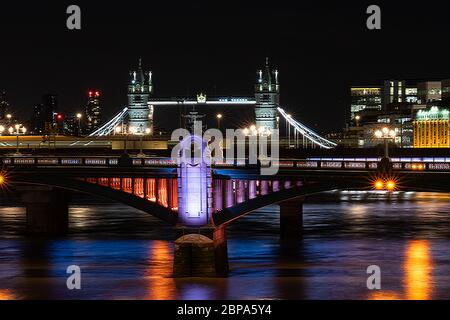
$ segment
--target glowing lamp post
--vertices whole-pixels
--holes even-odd
[[[82,113],[78,113],[77,112],[76,117],[78,121],[78,136],[82,135],[81,134],[81,125]]]
[[[360,115],[356,115],[355,118],[356,126],[359,127],[359,121],[361,120],[361,116]]]
[[[384,141],[385,146],[384,151],[384,158],[389,158],[388,151],[388,144],[390,139],[394,140],[395,142],[396,132],[393,130],[388,129],[390,128],[384,127],[380,130],[376,130],[375,133],[375,137],[378,139],[383,139]]]
[[[17,124],[13,127],[15,128],[11,127],[8,130],[9,134],[11,135],[15,134],[16,136],[16,151],[15,155],[21,155],[19,148],[19,135],[22,134],[24,135],[27,131],[27,129],[21,125],[19,124]]]
[[[141,135],[140,136],[140,151],[138,155],[136,156],[141,157],[145,157],[145,153],[143,151],[143,140],[144,134],[143,134]],[[144,132],[145,132],[145,135],[149,135],[151,133],[151,129],[150,128],[146,128]]]
[[[220,113],[216,115],[218,128],[219,130],[221,129],[220,126],[221,120],[223,116],[222,117],[222,113],[221,115]]]

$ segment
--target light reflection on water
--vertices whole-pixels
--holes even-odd
[[[173,241],[174,233],[170,227],[141,212],[119,205],[74,205],[70,211],[70,233],[66,238],[31,240],[23,236],[24,212],[23,208],[9,207],[0,208],[0,299],[54,298],[63,299],[299,299],[423,299],[450,298],[450,205],[448,195],[419,194],[411,196],[419,201],[373,201],[309,203],[304,206],[304,239],[288,248],[279,247],[278,238],[278,205],[270,206],[244,217],[229,228],[229,251],[231,272],[229,278],[172,278]],[[68,291],[65,286],[67,265],[76,264],[82,268],[82,291]],[[369,291],[366,287],[366,267],[374,264],[379,265],[382,273],[382,291]]]

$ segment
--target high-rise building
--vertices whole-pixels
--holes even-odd
[[[63,123],[63,132],[65,135],[74,136],[75,136],[79,134],[78,122],[78,118],[75,116],[67,116],[69,117],[65,117]]]
[[[441,96],[442,100],[446,106],[450,106],[450,79],[446,79],[441,81]]]
[[[450,147],[450,128],[449,124],[450,120],[450,111],[447,109],[442,109],[436,106],[434,106],[426,110],[419,110],[416,114],[415,120],[413,122],[414,148],[446,148]]]
[[[100,127],[101,123],[101,114],[100,93],[98,90],[90,90],[88,93],[88,100],[85,111],[86,117],[86,128],[88,133],[93,131]]]
[[[266,57],[266,64],[264,70],[257,70],[257,81],[255,85],[255,98],[256,102],[255,109],[255,119],[257,128],[263,127],[270,130],[277,129],[277,109],[279,106],[279,91],[280,89],[277,70],[271,70],[269,66],[268,60]]]
[[[32,133],[36,134],[40,134],[44,133],[45,127],[45,123],[43,115],[43,104],[36,104],[34,107],[34,112],[32,120],[32,124],[33,128],[32,129]]]
[[[56,121],[55,116],[57,114],[58,106],[57,95],[53,94],[44,94],[42,97],[43,113],[44,121],[49,124],[48,125],[52,126],[54,125]]]
[[[380,111],[382,108],[382,95],[383,89],[379,86],[356,86],[351,88],[351,96],[350,117],[351,121],[354,121],[357,114],[364,110],[369,111]]]
[[[440,101],[441,99],[441,81],[428,81],[424,82],[421,82],[417,84],[418,96],[418,100],[419,100],[421,104],[426,104],[431,102]]]
[[[141,59],[139,59],[138,71],[130,71],[130,78],[128,88],[128,130],[138,134],[144,134],[148,128],[153,133],[153,109],[148,105],[149,95],[153,92],[152,81],[152,72],[142,70]]]
[[[385,80],[383,88],[383,100],[382,109],[387,111],[388,105],[395,103],[401,103],[406,102],[406,82],[403,80]]]
[[[7,99],[6,92],[4,91],[2,91],[0,95],[0,120],[5,120],[8,113],[10,110],[10,106]]]
[[[42,97],[42,103],[34,105],[34,113],[32,122],[33,124],[33,131],[35,134],[48,133],[55,129],[57,126],[57,121],[56,117],[58,108],[57,96],[53,94],[44,94]]]

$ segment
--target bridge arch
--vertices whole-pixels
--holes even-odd
[[[300,197],[302,196],[314,194],[327,191],[348,189],[357,190],[369,190],[368,184],[355,181],[351,183],[347,182],[343,183],[325,183],[310,185],[296,186],[288,189],[284,189],[248,200],[242,203],[217,211],[213,216],[213,221],[216,226],[226,225],[256,210],[272,204],[278,203]]]
[[[29,176],[27,177],[20,177],[14,180],[13,184],[18,184],[39,185],[55,187],[90,194],[119,202],[154,216],[172,225],[177,224],[177,212],[171,210],[157,203],[149,201],[131,194],[118,190],[107,187],[94,184],[82,180],[60,177],[44,176]]]

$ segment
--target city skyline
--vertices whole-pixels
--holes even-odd
[[[140,4],[139,10],[134,7],[122,7],[116,4],[108,4],[108,11],[102,10],[107,3],[101,1],[94,4],[80,1],[83,22],[81,31],[70,31],[65,28],[65,3],[55,4],[45,1],[37,5],[31,4],[19,11],[15,4],[5,4],[0,25],[8,30],[3,41],[9,45],[0,64],[17,67],[1,68],[0,87],[5,89],[21,114],[27,114],[42,93],[58,93],[63,111],[74,110],[84,105],[83,96],[87,89],[93,87],[100,88],[104,94],[105,118],[110,117],[126,104],[126,87],[128,72],[141,56],[145,67],[153,72],[155,85],[154,97],[179,96],[193,96],[200,91],[210,95],[231,93],[235,96],[252,94],[254,71],[262,65],[266,56],[270,57],[271,65],[279,69],[282,88],[282,103],[305,121],[321,131],[335,131],[345,125],[345,113],[349,100],[347,88],[354,84],[386,79],[447,78],[450,74],[450,69],[444,62],[450,50],[443,40],[447,21],[439,18],[445,13],[445,5],[441,4],[419,10],[413,5],[406,6],[404,2],[382,5],[382,30],[368,31],[365,25],[367,3],[330,5],[314,4],[307,5],[284,3],[273,4],[249,2],[241,5],[217,6],[203,2],[173,7],[158,3]],[[420,39],[427,39],[427,44],[421,44]],[[266,10],[269,5],[272,9],[268,15]],[[430,50],[429,46],[436,47],[440,50]]]

